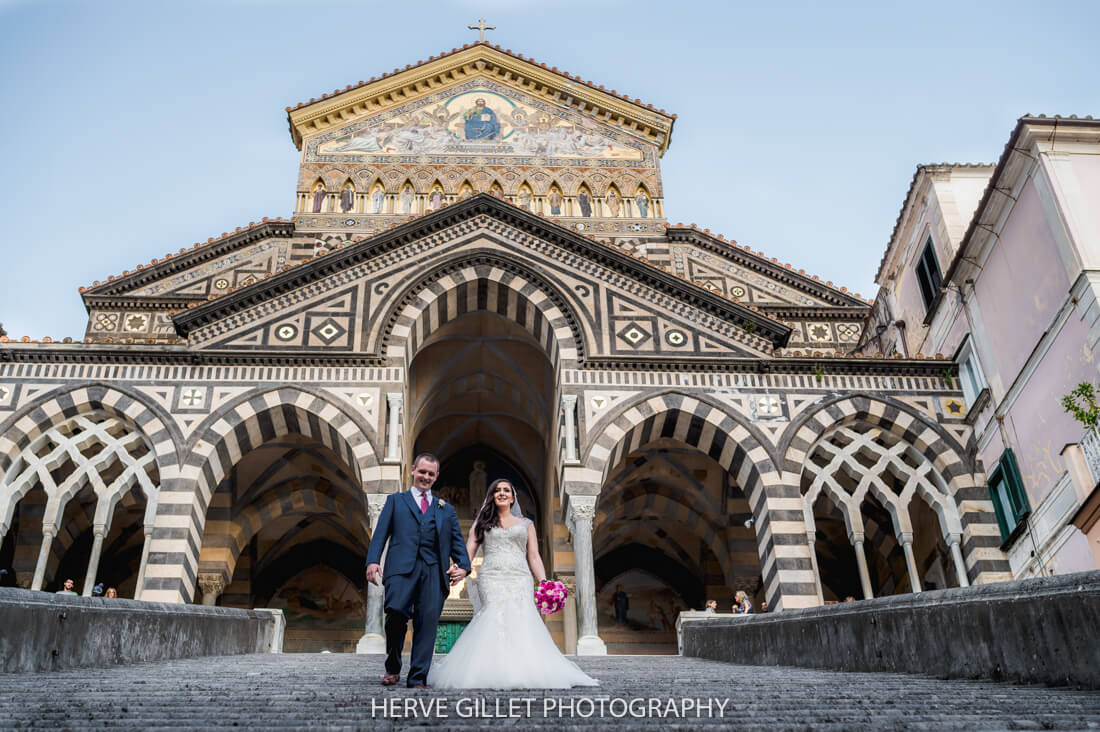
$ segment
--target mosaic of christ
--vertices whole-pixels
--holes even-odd
[[[477,89],[451,98],[439,104],[411,111],[324,143],[317,149],[320,154],[349,153],[386,154],[508,154],[521,156],[642,160],[642,151],[621,144],[600,133],[595,127],[553,116],[486,89]]]

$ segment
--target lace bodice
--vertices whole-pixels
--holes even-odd
[[[531,522],[527,519],[520,519],[517,523],[507,528],[496,527],[486,533],[482,548],[484,559],[481,570],[497,568],[504,569],[521,568],[525,571],[529,572],[527,561],[527,545],[528,527]]]

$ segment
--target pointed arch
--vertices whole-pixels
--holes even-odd
[[[0,423],[0,475],[8,470],[20,451],[28,446],[32,440],[76,415],[101,411],[116,417],[145,436],[152,448],[158,469],[163,474],[176,468],[180,462],[183,439],[178,427],[167,412],[139,393],[119,384],[110,385],[100,382],[88,382],[80,385],[67,385],[40,396]]]
[[[328,192],[327,188],[323,180],[319,177],[309,189],[309,194],[307,198],[307,209],[313,213],[321,213],[325,211],[325,204]]]
[[[824,433],[837,425],[862,420],[903,438],[928,459],[947,482],[953,494],[972,485],[976,467],[963,446],[941,426],[912,406],[888,396],[856,393],[826,399],[797,417],[787,429],[780,441],[780,451],[785,469],[798,473],[805,461],[809,448],[819,440]]]
[[[427,199],[425,207],[425,212],[440,210],[446,205],[445,188],[438,178],[429,187],[427,194]]]
[[[543,348],[556,370],[563,362],[574,363],[584,357],[585,349],[579,320],[566,299],[551,282],[524,264],[504,257],[496,252],[469,252],[444,262],[391,298],[380,310],[385,314],[371,334],[371,349],[392,356],[403,356],[409,364],[424,340],[441,325],[467,312],[480,311],[494,312],[524,327]]]
[[[347,177],[339,189],[338,205],[341,213],[352,213],[356,211],[357,195],[356,186],[350,177]]]
[[[414,215],[418,213],[417,208],[417,200],[416,189],[411,179],[406,178],[404,182],[399,185],[394,204],[394,213],[404,215]]]
[[[625,201],[616,184],[612,183],[608,187],[605,194],[604,204],[606,209],[606,215],[613,218],[617,218],[623,216],[625,205]]]
[[[187,445],[189,449],[179,479],[162,485],[150,555],[150,571],[146,579],[142,597],[147,600],[177,602],[190,600],[194,591],[207,509],[216,488],[242,456],[263,443],[283,435],[297,434],[316,440],[332,450],[353,471],[358,483],[380,493],[381,472],[374,446],[375,432],[353,409],[328,393],[304,386],[295,385],[259,389],[245,394],[220,408],[197,427]]]
[[[601,422],[598,430],[588,429],[586,433],[598,435],[584,447],[583,462],[588,470],[602,476],[600,486],[606,481],[610,470],[632,451],[657,438],[668,437],[696,448],[712,458],[735,479],[747,499],[755,526],[762,572],[768,601],[773,608],[817,605],[816,589],[801,511],[792,511],[790,489],[760,433],[745,418],[722,405],[710,403],[699,396],[675,392],[665,392],[618,406],[613,417]]]

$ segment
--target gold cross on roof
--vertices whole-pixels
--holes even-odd
[[[472,30],[479,30],[479,42],[484,42],[485,38],[484,34],[486,30],[495,30],[496,26],[485,25],[485,18],[480,18],[478,25],[469,25],[468,28]]]

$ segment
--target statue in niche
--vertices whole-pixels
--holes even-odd
[[[432,190],[428,202],[428,208],[433,211],[438,210],[443,206],[443,192],[437,188]]]
[[[487,492],[488,484],[485,461],[477,460],[473,464],[473,469],[469,476],[469,494],[470,507],[473,512],[477,512],[480,508]]]
[[[413,213],[414,197],[414,193],[411,185],[407,184],[403,188],[400,195],[401,205],[403,213],[409,214]]]
[[[606,197],[606,203],[608,207],[610,215],[613,217],[619,216],[621,205],[621,200],[614,190],[611,190]]]
[[[321,213],[325,198],[328,192],[323,187],[316,190],[313,195],[313,204],[312,213]]]
[[[342,189],[340,196],[340,201],[341,211],[346,213],[352,210],[354,203],[354,197],[352,189],[349,186]]]
[[[487,106],[483,97],[475,100],[475,106],[464,114],[465,140],[491,140],[499,138],[500,132],[500,124],[495,112]]]
[[[372,195],[373,213],[378,214],[382,213],[385,199],[385,192],[380,188],[376,188]]]
[[[561,215],[562,196],[557,189],[552,189],[548,198],[548,202],[550,209],[550,213],[553,215]]]
[[[519,192],[517,199],[517,205],[521,208],[528,210],[530,210],[532,197],[531,192],[525,188]]]
[[[460,200],[465,200],[472,197],[473,193],[472,188],[468,185],[464,185],[460,191],[458,198]]]
[[[636,196],[635,201],[639,211],[640,217],[648,217],[648,212],[650,201],[646,194],[643,190],[639,190]]]
[[[582,190],[577,197],[577,201],[581,211],[581,215],[584,217],[591,217],[592,212],[591,200],[586,190]]]

